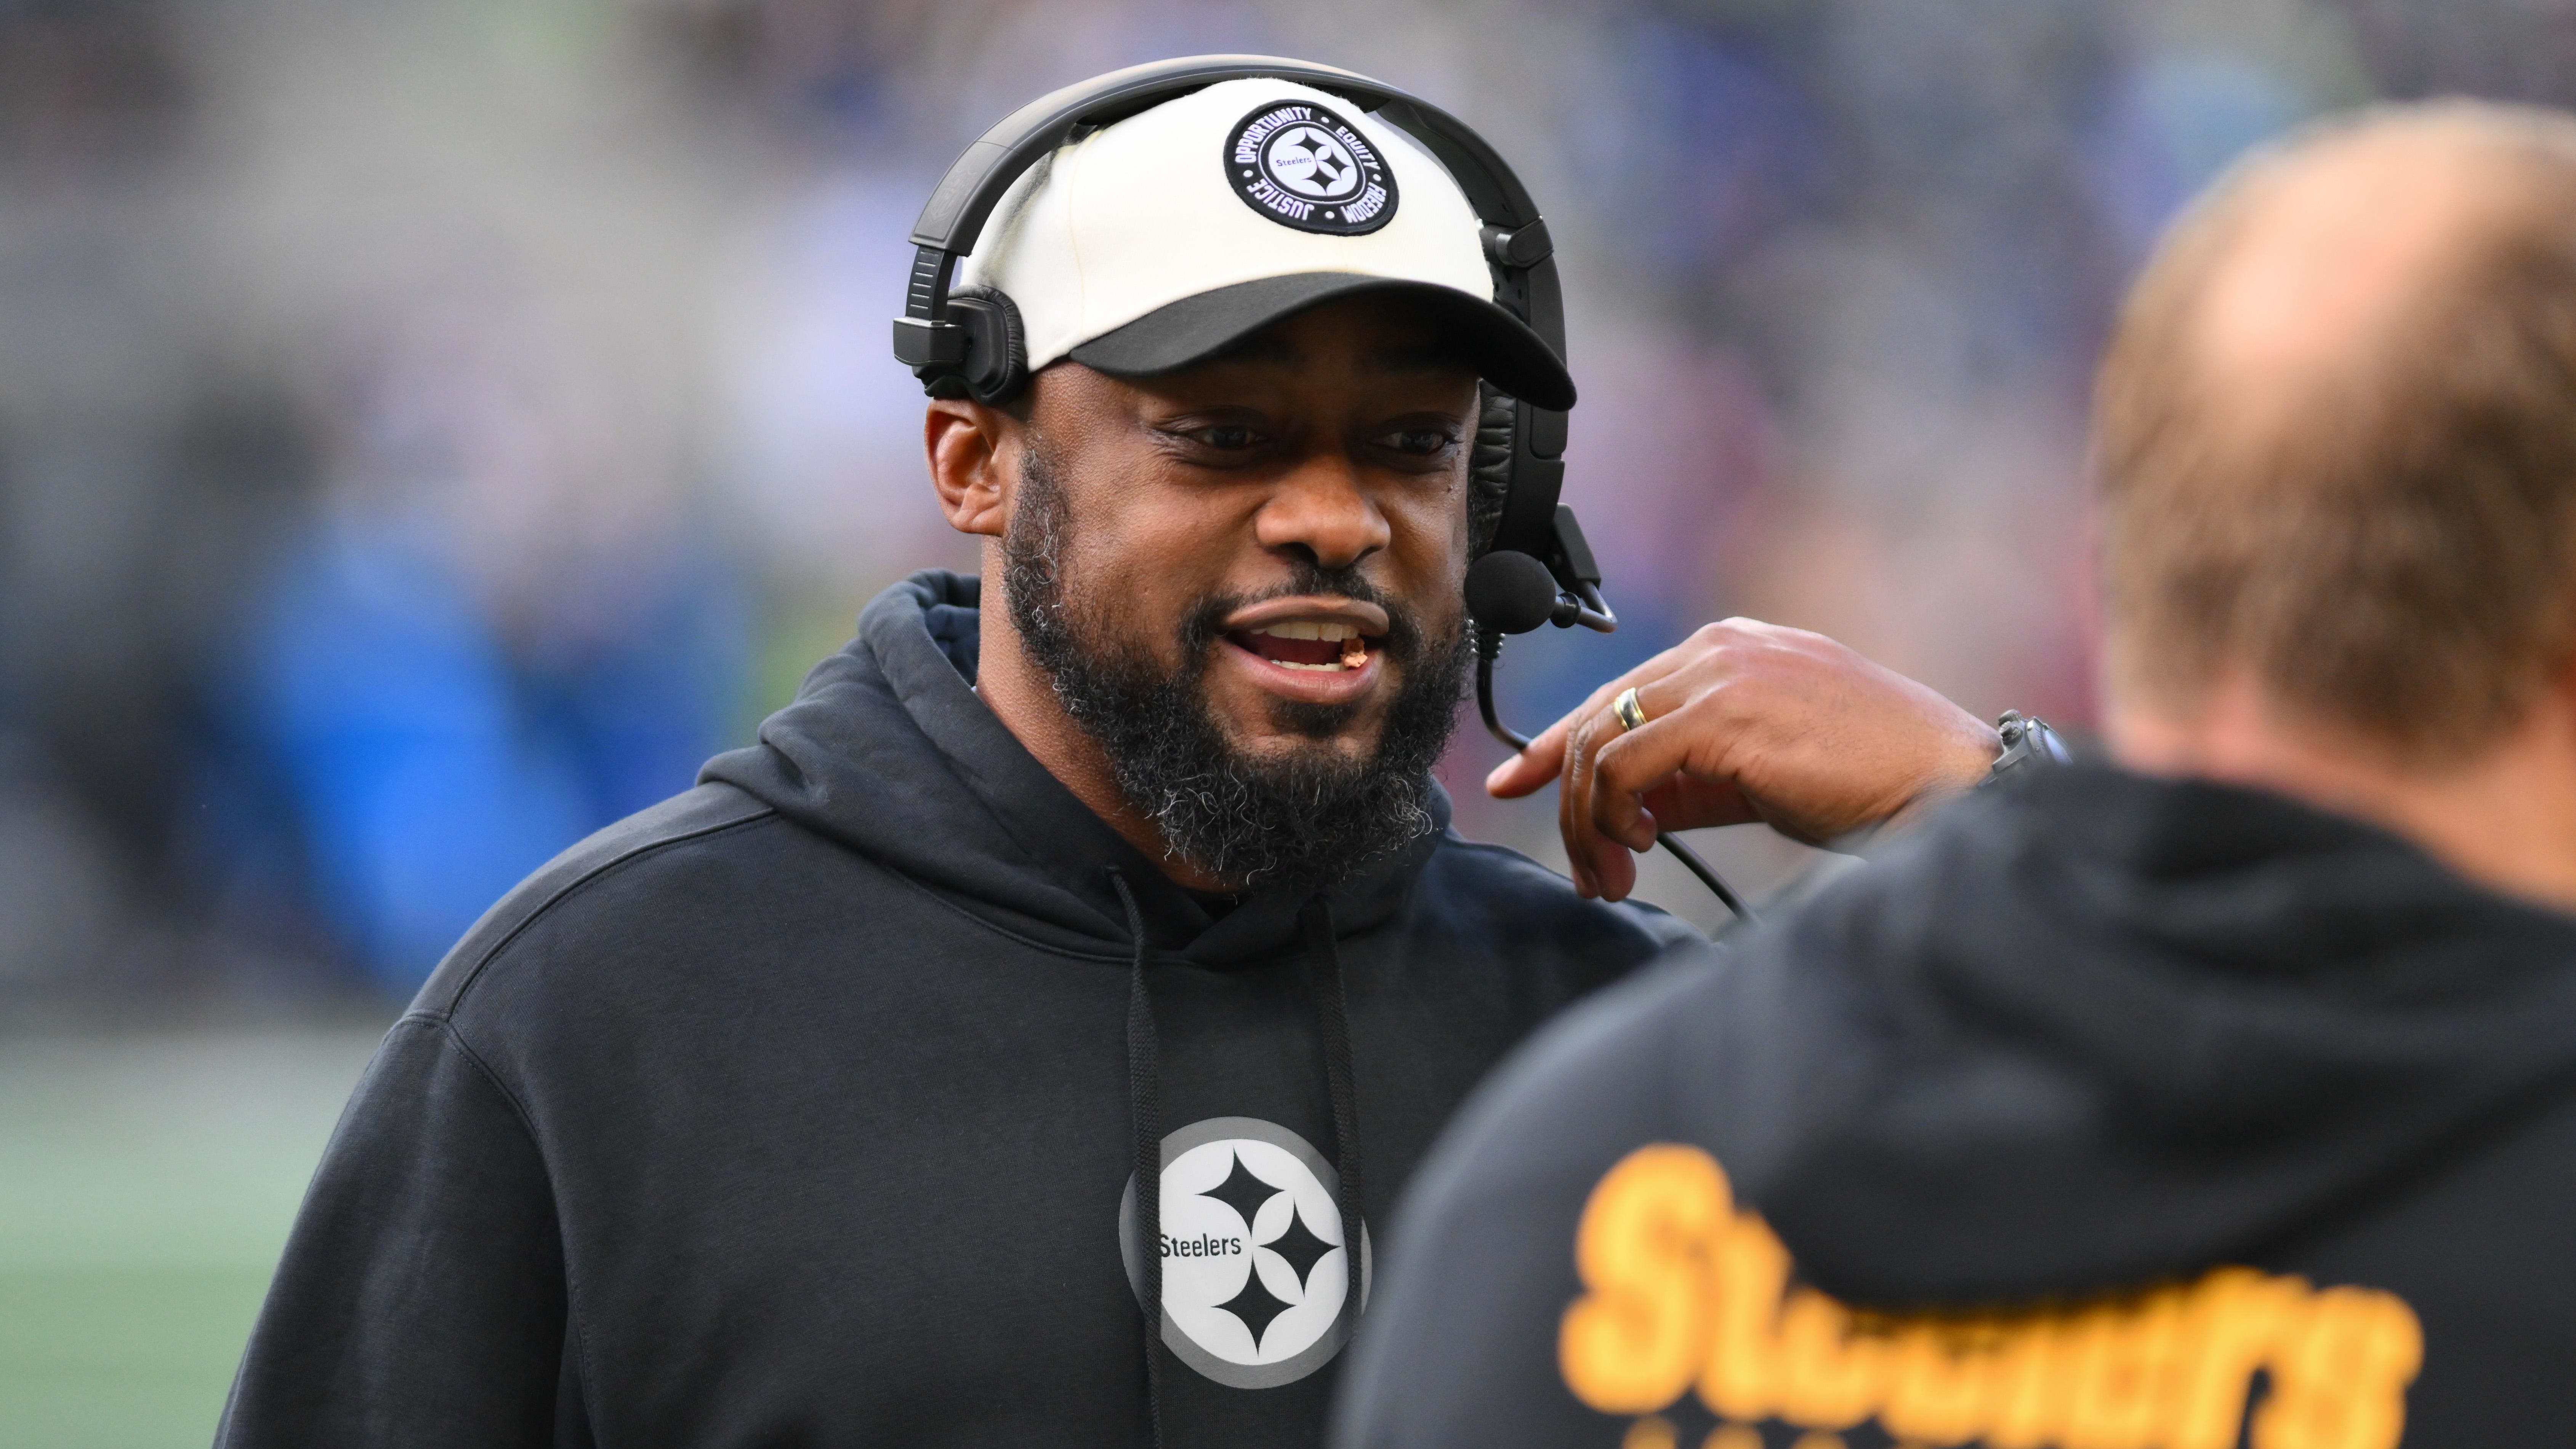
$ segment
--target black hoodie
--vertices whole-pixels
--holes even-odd
[[[752,748],[713,760],[696,789],[586,841],[532,877],[468,933],[385,1040],[330,1143],[257,1324],[218,1438],[224,1446],[1140,1444],[1152,1437],[1136,1234],[1128,1189],[1142,1123],[1165,1129],[1159,1240],[1169,1319],[1157,1373],[1164,1444],[1309,1446],[1320,1439],[1334,1351],[1347,1333],[1343,1208],[1376,1220],[1469,1085],[1543,1017],[1690,934],[1667,917],[1587,902],[1529,861],[1441,830],[1322,902],[1258,891],[1213,918],[1044,771],[973,694],[976,582],[927,572],[884,594]]]
[[[2276,1449],[2565,1443],[2576,1417],[2576,920],[2478,890],[2395,837],[2264,794],[2079,767],[1961,804],[1929,832],[1738,944],[1729,961],[1647,972],[1542,1033],[1463,1113],[1405,1204],[1384,1302],[1368,1315],[1336,1442],[1360,1446],[1659,1445],[2040,1445]]]

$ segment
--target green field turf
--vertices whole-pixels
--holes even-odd
[[[0,1449],[148,1449],[209,1444],[230,1377],[298,1201],[338,1112],[381,1031],[373,1027],[327,1031],[46,1040],[0,1039]]]

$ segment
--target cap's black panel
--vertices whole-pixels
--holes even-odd
[[[1316,272],[1261,279],[1186,297],[1071,350],[1071,359],[1097,370],[1119,376],[1151,376],[1198,363],[1266,326],[1325,302],[1363,294],[1400,294],[1420,301],[1436,311],[1464,360],[1495,386],[1546,408],[1569,409],[1575,401],[1575,387],[1561,360],[1534,331],[1496,303],[1433,283],[1338,272]]]

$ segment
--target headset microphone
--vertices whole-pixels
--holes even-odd
[[[1548,623],[1572,624],[1578,605],[1562,592],[1552,572],[1534,556],[1511,550],[1494,550],[1483,555],[1469,568],[1465,580],[1466,607],[1479,628],[1494,636],[1526,633]]]

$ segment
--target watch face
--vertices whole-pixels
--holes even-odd
[[[2060,765],[2073,763],[2071,753],[2055,730],[2041,721],[2033,720],[2030,724],[2028,734],[2036,750],[2052,762]]]

